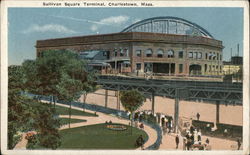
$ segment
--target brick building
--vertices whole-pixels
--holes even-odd
[[[36,46],[38,56],[42,56],[42,51],[52,49],[65,49],[75,51],[79,54],[94,51],[100,55],[100,51],[102,54],[102,62],[108,63],[113,71],[118,72],[129,72],[136,73],[153,72],[154,74],[165,75],[185,76],[194,75],[210,76],[213,75],[222,75],[222,50],[223,48],[222,41],[217,40],[203,28],[193,23],[183,19],[174,17],[156,17],[140,21],[128,27],[119,33],[103,34],[54,39],[38,40]],[[98,56],[95,61],[98,62]]]

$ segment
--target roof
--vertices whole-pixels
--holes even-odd
[[[100,52],[102,51],[92,50],[94,51],[84,51],[80,52],[80,58],[87,59],[92,59]]]
[[[160,17],[156,17],[145,19],[141,21],[135,23],[129,26],[120,32],[147,32],[160,33],[173,34],[192,35],[196,35],[210,38],[214,38],[213,37],[207,30],[196,24],[187,20],[181,18],[169,16],[164,16]]]

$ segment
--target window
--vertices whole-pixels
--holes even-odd
[[[114,49],[114,55],[116,58],[118,54],[117,49]]]
[[[189,58],[193,58],[193,52],[189,52]]]
[[[182,73],[183,71],[183,64],[179,64],[179,73]]]
[[[157,56],[158,58],[162,58],[163,56],[163,50],[161,49],[160,48],[157,52]]]
[[[222,55],[220,53],[220,60],[222,60]]]
[[[213,56],[213,60],[215,60],[216,56],[214,51]]]
[[[209,72],[211,72],[211,68],[212,69],[210,64],[209,67]]]
[[[197,52],[194,52],[193,54],[193,58],[196,59],[197,59]]]
[[[212,58],[212,53],[210,51],[209,56],[209,60],[213,59]]]
[[[197,58],[200,59],[202,59],[202,52],[198,52]]]
[[[136,56],[141,57],[141,50],[136,50]]]
[[[126,49],[124,51],[126,57],[130,56],[129,55],[129,51],[130,50]]]
[[[124,56],[124,51],[121,47],[120,52],[120,56]]]
[[[183,58],[183,51],[179,51],[178,56],[179,58]]]
[[[217,60],[219,60],[219,53],[217,53]]]
[[[207,64],[205,64],[205,72],[207,72]]]
[[[146,49],[145,55],[146,53],[146,57],[152,57],[153,52],[152,49],[148,49],[147,51]]]
[[[107,51],[103,51],[103,56],[107,56]]]
[[[205,57],[205,59],[208,59],[208,54],[206,52]]]
[[[141,63],[137,63],[136,66],[136,70],[141,70]]]
[[[166,53],[168,54],[168,58],[173,58],[174,56],[174,51],[172,50],[170,50]]]

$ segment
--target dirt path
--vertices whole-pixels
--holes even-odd
[[[18,142],[14,149],[15,150],[26,150],[26,146],[28,142],[29,141],[25,138],[26,134],[27,133],[23,133],[22,136],[21,142],[20,140],[19,143]]]

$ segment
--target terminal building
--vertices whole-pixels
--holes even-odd
[[[223,48],[222,41],[215,39],[208,31],[196,24],[181,18],[166,16],[168,17],[158,17],[146,19],[129,26],[120,32],[119,33],[103,34],[92,35],[62,38],[42,40],[38,40],[36,44],[37,56],[42,56],[42,51],[54,49],[58,50],[62,49],[77,52],[84,59],[88,59],[90,63],[89,64],[96,68],[107,73],[121,73],[142,74],[150,72],[156,75],[165,76],[219,76],[223,74],[222,52]]]

